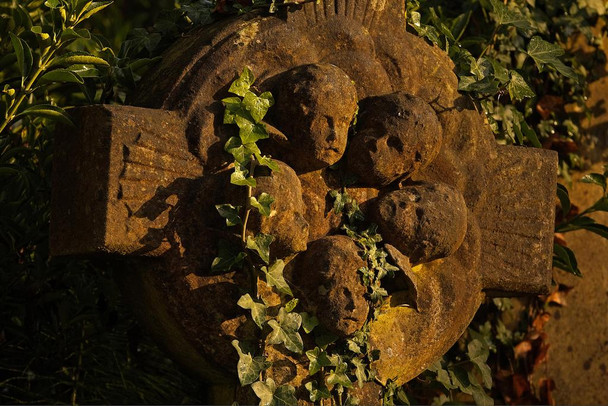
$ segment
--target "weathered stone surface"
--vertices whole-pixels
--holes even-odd
[[[458,248],[464,239],[467,229],[467,208],[463,197],[458,191],[447,185],[440,183],[423,183],[405,187],[400,190],[389,193],[381,197],[375,205],[372,215],[386,241],[390,243],[407,255],[414,264],[424,263],[452,255]]]
[[[258,79],[255,86],[280,90],[281,84],[272,82],[291,73],[315,70],[303,91],[317,121],[314,140],[308,127],[303,134],[288,134],[291,123],[312,123],[297,109],[270,130],[272,137],[267,144],[277,149],[275,159],[306,162],[297,169],[300,181],[292,171],[261,182],[256,193],[266,187],[288,204],[277,201],[277,216],[266,220],[284,228],[284,253],[271,246],[273,256],[301,250],[307,239],[313,242],[286,267],[295,292],[308,307],[316,308],[325,325],[344,336],[362,324],[368,309],[356,269],[363,264],[356,247],[347,237],[325,235],[338,232],[339,217],[330,213],[332,203],[327,193],[344,185],[332,179],[330,168],[304,173],[314,167],[323,167],[343,154],[322,135],[331,135],[329,120],[343,113],[342,134],[346,134],[347,116],[356,97],[391,101],[393,107],[413,103],[425,116],[425,130],[371,105],[361,111],[361,128],[379,128],[406,144],[433,126],[433,114],[422,101],[402,95],[412,94],[432,106],[443,129],[441,146],[428,141],[396,164],[407,165],[395,172],[377,162],[358,174],[361,179],[377,170],[387,176],[368,187],[346,188],[368,214],[374,208],[373,202],[415,186],[415,182],[447,184],[452,193],[430,193],[436,197],[461,195],[466,205],[464,235],[443,230],[457,230],[463,201],[453,198],[458,211],[441,200],[431,200],[439,209],[430,210],[432,221],[424,222],[414,213],[403,226],[419,223],[427,236],[440,235],[434,247],[430,239],[419,261],[432,260],[438,251],[448,257],[408,270],[406,252],[383,230],[389,252],[404,272],[387,287],[391,296],[378,318],[370,323],[371,347],[380,351],[380,359],[371,365],[379,380],[396,379],[399,384],[413,378],[451,347],[471,320],[485,292],[536,293],[546,288],[551,252],[552,218],[543,214],[554,203],[555,155],[538,151],[496,146],[490,131],[472,105],[459,95],[451,61],[440,49],[396,27],[405,27],[403,1],[327,0],[292,7],[273,16],[250,14],[192,32],[172,47],[159,66],[143,82],[136,103],[154,109],[103,107],[80,127],[85,137],[66,136],[58,148],[67,151],[56,166],[57,198],[63,194],[84,205],[61,201],[53,207],[54,255],[104,253],[135,256],[161,255],[152,259],[137,258],[121,272],[138,277],[123,282],[143,321],[175,356],[208,381],[225,383],[234,379],[235,352],[230,345],[231,338],[248,339],[257,332],[235,301],[251,283],[244,272],[209,277],[209,263],[217,249],[217,240],[237,238],[227,231],[212,207],[232,192],[225,179],[231,157],[222,152],[226,139],[235,132],[222,124],[222,99],[242,68],[247,65]],[[310,225],[308,239],[295,213],[279,221],[279,212],[300,213]],[[290,152],[290,144],[306,137],[314,141]],[[318,287],[326,280],[332,282],[326,295],[318,295]],[[332,153],[317,155],[316,141]],[[289,96],[272,109],[288,106],[294,97]],[[291,379],[277,368],[276,379]],[[378,116],[386,121],[364,127]],[[522,254],[522,246],[530,247],[533,256]],[[450,235],[464,237],[462,244]],[[298,181],[303,186],[299,202]],[[75,172],[89,179],[75,179]],[[85,169],[79,162],[92,163]],[[264,218],[256,228],[262,231]]]
[[[425,167],[436,157],[441,147],[442,129],[434,110],[422,99],[404,92],[398,92],[387,95],[367,98],[361,101],[355,137],[351,140],[348,155],[348,168],[357,175],[365,185],[384,186],[400,178],[407,178],[417,170]]]
[[[282,159],[299,172],[308,172],[324,168],[337,162],[342,156],[346,148],[349,127],[357,110],[357,94],[352,80],[337,66],[329,64],[311,64],[294,68],[280,75],[274,80],[279,84],[273,89],[277,107],[270,110],[269,119],[272,124],[281,129],[287,139],[286,150],[282,151]]]
[[[338,235],[323,238],[309,244],[308,250],[300,255],[290,264],[289,277],[298,288],[301,293],[305,308],[316,313],[319,320],[325,327],[340,337],[344,337],[353,333],[358,329],[362,327],[367,317],[369,306],[364,296],[366,289],[361,283],[357,270],[366,265],[359,255],[359,250],[353,241],[347,236]]]

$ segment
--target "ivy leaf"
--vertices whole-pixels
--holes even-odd
[[[27,43],[27,42],[15,35],[11,32],[9,32],[12,44],[14,49],[22,79],[22,82],[24,82],[30,72],[33,65],[33,57],[31,49]]]
[[[494,76],[500,83],[507,83],[510,79],[509,74],[509,70],[502,65],[501,63],[496,60],[492,58],[484,58],[488,60],[489,60],[493,68]]]
[[[472,394],[473,398],[474,401],[477,406],[494,406],[494,399],[487,394],[483,389],[484,388],[476,388],[474,389]]]
[[[509,9],[502,1],[496,0],[490,0],[495,16],[495,20],[498,25],[511,25],[520,29],[526,32],[530,32],[533,28],[529,19],[518,11]]]
[[[260,123],[260,122],[264,117],[271,106],[274,105],[274,98],[270,92],[263,92],[260,96],[256,96],[253,92],[247,91],[244,96],[242,104],[245,108],[249,112],[256,123]]]
[[[459,76],[458,90],[465,92],[474,92],[488,94],[495,94],[498,90],[498,84],[496,80],[490,76],[484,77],[483,79],[479,80],[473,76]]]
[[[230,179],[231,183],[240,186],[256,187],[257,183],[254,177],[247,177],[249,171],[239,163],[235,162],[234,172],[231,175]]]
[[[213,261],[211,267],[211,271],[216,273],[227,272],[241,265],[244,259],[246,254],[237,250],[235,250],[233,245],[228,242],[224,240],[220,240],[218,244],[218,256]]]
[[[255,155],[259,165],[267,167],[273,171],[279,172],[280,168],[277,163],[268,156],[262,156],[259,152]]]
[[[355,375],[357,378],[358,385],[361,389],[362,388],[364,383],[367,381],[367,376],[366,369],[367,365],[360,359],[358,358],[354,358],[350,361],[355,368]]]
[[[235,120],[239,128],[239,136],[244,144],[253,143],[257,142],[258,140],[270,138],[266,130],[264,125],[260,123],[256,123],[249,121],[241,120],[237,115]]]
[[[286,295],[293,296],[293,294],[289,286],[285,280],[283,274],[283,272],[285,265],[284,261],[279,259],[271,265],[269,269],[266,267],[262,267],[261,269],[264,273],[266,277],[266,282],[270,287],[274,287],[282,294]]]
[[[247,236],[246,247],[256,252],[263,261],[267,264],[269,264],[270,258],[270,245],[274,240],[274,236],[262,233],[258,233],[255,237]]]
[[[259,381],[252,384],[252,388],[260,400],[259,406],[297,406],[297,399],[295,396],[295,388],[290,385],[282,385],[277,388],[276,384],[272,378],[268,378],[265,382]]]
[[[253,207],[257,209],[259,213],[266,217],[269,217],[271,213],[271,206],[275,199],[268,194],[264,192],[259,195],[258,198],[252,196],[249,200],[249,204]]]
[[[233,156],[236,162],[238,162],[242,166],[246,166],[250,161],[252,155],[257,155],[261,152],[255,143],[243,144],[240,137],[234,136],[229,138],[224,147],[224,150]]]
[[[474,339],[468,343],[467,348],[467,354],[472,363],[476,366],[482,376],[483,382],[487,389],[491,389],[492,385],[492,380],[491,371],[490,367],[486,364],[489,353],[489,348],[485,346],[483,342],[477,339]]]
[[[332,398],[328,388],[324,385],[320,385],[315,381],[310,381],[305,384],[305,388],[309,391],[310,395],[310,400],[315,403],[322,399],[327,399]]]
[[[319,321],[314,315],[310,315],[306,312],[299,313],[302,317],[302,327],[307,334],[311,333],[315,327],[319,325]]]
[[[339,361],[335,369],[330,371],[326,378],[326,381],[329,386],[340,385],[346,388],[352,388],[353,384],[352,383],[346,374],[346,372],[348,369],[348,365],[344,362]]]
[[[233,340],[232,343],[233,347],[237,350],[239,356],[239,360],[237,364],[237,373],[242,386],[250,385],[251,384],[258,380],[260,373],[270,367],[272,364],[263,357],[259,356],[253,358],[250,353],[244,353],[241,348],[238,340]]]
[[[540,71],[547,65],[557,70],[560,74],[577,82],[579,79],[574,70],[566,65],[558,58],[566,53],[559,45],[550,43],[536,36],[531,39],[527,49],[527,54],[532,57]]]
[[[329,193],[332,198],[334,199],[334,203],[333,207],[334,213],[338,214],[342,213],[343,210],[346,203],[345,201],[344,194],[343,194],[336,190],[331,190]]]
[[[580,178],[580,182],[584,183],[593,184],[600,186],[603,188],[604,193],[606,193],[607,184],[605,175],[597,173],[586,174],[581,180]]]
[[[428,370],[435,373],[437,381],[443,385],[448,390],[457,388],[452,383],[448,371],[444,368],[440,360],[438,360],[428,368]]]
[[[249,68],[245,67],[242,72],[240,76],[232,83],[228,91],[239,96],[244,97],[254,82],[255,78],[253,74]]]
[[[461,367],[451,367],[447,370],[451,381],[458,389],[464,393],[468,394],[472,394],[473,390],[473,387],[470,381],[467,371]]]
[[[242,103],[240,97],[229,97],[222,99],[222,102],[225,107],[223,122],[223,124],[235,124],[236,120],[237,113],[242,109]]]
[[[315,330],[315,342],[320,348],[325,349],[329,345],[337,341],[338,337],[322,326],[318,326],[320,327]]]
[[[315,349],[307,351],[306,354],[309,360],[309,375],[313,375],[321,370],[321,368],[331,366],[332,364],[330,359],[328,358],[327,353],[320,348],[315,346]]]
[[[236,206],[236,207],[231,204],[222,204],[215,206],[217,210],[221,217],[225,218],[227,227],[238,225],[243,223],[239,215],[242,206]]]
[[[271,344],[284,344],[287,349],[296,353],[302,353],[303,347],[303,341],[298,331],[301,325],[302,319],[298,313],[287,313],[284,308],[281,308],[276,320],[270,320],[268,323],[273,330],[269,336],[268,342]]]
[[[292,299],[284,305],[285,309],[288,313],[293,311],[297,306],[299,302],[299,299],[297,298],[292,298]]]
[[[509,83],[507,87],[512,100],[522,100],[525,98],[531,98],[536,96],[535,92],[533,91],[525,80],[519,73],[514,70],[509,70],[510,78],[511,78]]]
[[[259,328],[263,330],[263,326],[266,322],[266,315],[267,307],[264,303],[256,302],[251,298],[250,294],[245,294],[238,300],[237,305],[244,309],[250,310],[251,312],[252,318]]]

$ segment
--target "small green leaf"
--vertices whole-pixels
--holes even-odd
[[[607,185],[606,178],[603,174],[595,173],[591,173],[586,175],[581,179],[580,178],[580,182],[584,183],[593,184],[600,186],[603,188],[604,194],[606,191]]]
[[[344,362],[339,361],[337,366],[327,374],[326,379],[328,386],[340,385],[345,388],[352,388],[353,384],[348,377],[346,373],[348,369],[348,365]]]
[[[302,328],[304,329],[305,333],[309,334],[313,331],[315,327],[319,325],[319,321],[314,315],[310,315],[306,312],[299,313],[302,317]]]
[[[492,58],[487,58],[485,59],[489,60],[493,68],[494,73],[494,77],[502,84],[507,83],[510,79],[509,74],[509,70],[503,66],[500,62]]]
[[[561,206],[563,215],[566,216],[570,211],[571,205],[569,195],[569,193],[566,187],[560,184],[557,184],[557,195],[560,201]]]
[[[572,68],[568,67],[559,59],[565,52],[559,45],[550,43],[536,36],[531,39],[527,49],[527,54],[532,57],[540,71],[547,65],[557,70],[561,74],[577,82],[580,80]]]
[[[225,218],[227,227],[243,224],[239,214],[242,206],[236,206],[236,207],[231,204],[222,204],[215,206],[217,210],[221,217]]]
[[[270,92],[264,92],[258,97],[252,91],[247,91],[244,96],[242,103],[245,108],[249,112],[256,123],[260,123],[266,114],[268,110],[274,103],[274,98]]]
[[[361,389],[362,388],[364,383],[368,380],[366,370],[367,366],[361,359],[357,358],[352,358],[351,363],[355,368],[355,375],[357,378],[358,385]]]
[[[266,267],[261,268],[264,273],[266,277],[266,282],[270,287],[274,287],[282,294],[286,295],[293,296],[293,294],[288,284],[284,278],[283,273],[284,268],[285,264],[283,260],[278,260],[272,264],[269,269]]]
[[[259,328],[263,330],[263,326],[266,322],[266,316],[267,306],[263,303],[255,302],[249,294],[245,294],[238,300],[237,305],[244,309],[251,310],[252,318]]]
[[[562,246],[558,244],[554,244],[554,251],[553,264],[554,266],[571,273],[582,278],[582,274],[578,268],[576,258],[573,252],[568,248]]]
[[[331,360],[328,358],[327,353],[317,346],[316,348],[312,350],[306,351],[306,355],[309,360],[309,375],[314,375],[322,369],[320,368],[328,367],[332,365]]]
[[[258,153],[256,154],[256,158],[257,160],[259,165],[268,167],[269,168],[273,171],[279,172],[280,168],[277,163],[268,156],[262,156]]]
[[[74,83],[83,84],[84,80],[81,76],[74,72],[70,70],[61,68],[50,71],[41,76],[40,79],[43,82],[52,83],[50,82],[69,83]]]
[[[323,349],[327,348],[327,346],[337,341],[338,337],[322,326],[320,325],[315,331],[315,341],[316,345]]]
[[[240,267],[246,255],[245,253],[238,250],[231,244],[224,240],[220,240],[218,244],[218,256],[212,261],[211,271],[216,273],[227,272],[235,268]]]
[[[487,364],[487,359],[489,355],[489,348],[485,346],[483,342],[477,339],[474,339],[467,344],[468,355],[471,362],[473,362],[479,371],[482,377],[484,385],[490,390],[492,386],[492,376],[490,367]]]
[[[525,98],[531,98],[536,96],[535,92],[532,90],[525,80],[518,72],[514,70],[509,71],[511,79],[507,87],[510,95],[511,99],[517,101],[522,100]]]
[[[527,32],[533,29],[531,22],[528,18],[515,9],[509,9],[506,4],[501,1],[497,0],[490,0],[495,15],[495,19],[498,25],[511,25],[520,29]]]
[[[239,356],[239,360],[237,364],[237,374],[242,386],[250,385],[259,379],[260,373],[270,367],[273,364],[265,360],[265,358],[260,356],[252,357],[250,353],[244,353],[241,348],[238,340],[233,340],[232,343],[233,347],[237,350]]]
[[[243,144],[241,141],[240,137],[232,136],[226,143],[224,148],[226,152],[230,153],[234,158],[236,162],[243,166],[248,165],[251,159],[252,155],[256,155],[260,154],[260,150],[255,143]]]
[[[259,406],[297,406],[297,399],[295,396],[295,388],[290,385],[284,385],[277,387],[276,384],[272,378],[269,378],[265,381],[259,381],[252,384],[252,388],[256,395],[260,400]]]
[[[109,63],[103,59],[84,52],[71,52],[64,55],[58,57],[53,60],[50,66],[53,67],[69,67],[70,65],[81,64],[109,67]]]
[[[257,183],[254,177],[247,177],[249,171],[239,163],[235,162],[234,172],[231,175],[230,181],[233,184],[240,186],[256,187]]]
[[[113,1],[93,1],[85,8],[79,18],[80,20],[84,20],[89,18],[93,15],[107,7],[113,3]]]
[[[254,143],[262,139],[266,139],[270,137],[266,130],[264,125],[256,123],[243,119],[239,116],[235,116],[235,121],[239,127],[239,136],[243,144]]]
[[[299,299],[297,298],[293,298],[288,302],[286,303],[284,307],[287,313],[291,312],[296,308],[299,303]]]
[[[75,126],[67,114],[63,109],[59,107],[46,104],[40,104],[38,105],[34,105],[27,108],[14,117],[16,118],[24,116],[29,116],[31,115],[50,119],[61,122],[71,126]]]
[[[328,388],[324,385],[320,385],[315,381],[310,381],[305,384],[305,388],[309,391],[310,396],[309,397],[312,402],[317,402],[322,399],[330,399],[331,395]]]
[[[79,39],[88,39],[92,38],[90,32],[86,29],[80,29],[66,28],[66,29],[62,31],[61,37],[62,41],[67,41]]]
[[[456,366],[457,367],[451,367],[447,370],[451,381],[458,389],[464,393],[468,394],[472,394],[473,390],[473,387],[471,383],[467,372],[464,368]]]
[[[271,344],[284,344],[287,349],[296,353],[301,353],[303,349],[303,341],[298,331],[301,325],[302,319],[298,313],[287,313],[284,308],[281,308],[276,320],[272,320],[268,321],[269,326],[273,329],[269,336],[268,342]]]
[[[247,236],[246,247],[256,252],[263,261],[267,264],[269,264],[270,258],[270,245],[274,240],[274,236],[262,233],[258,233],[255,237]]]
[[[231,85],[228,91],[239,96],[244,97],[249,90],[252,84],[254,83],[255,79],[251,70],[247,67],[245,67],[242,72],[239,78],[234,81]]]
[[[249,204],[253,207],[257,209],[262,216],[269,217],[271,214],[271,206],[275,199],[267,193],[263,192],[257,198],[252,196],[249,200]]]
[[[22,82],[27,78],[30,72],[33,65],[33,57],[31,49],[27,43],[22,39],[15,35],[11,31],[9,33],[14,50],[17,57],[17,61],[22,78]]]

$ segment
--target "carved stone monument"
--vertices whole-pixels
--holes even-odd
[[[246,278],[237,271],[215,276],[208,271],[220,238],[230,238],[213,206],[231,194],[226,168],[231,159],[222,149],[233,130],[222,123],[224,97],[230,84],[247,65],[258,78],[257,88],[271,91],[277,101],[266,119],[271,136],[261,148],[279,161],[282,171],[259,179],[258,188],[275,196],[276,216],[252,221],[259,231],[269,230],[277,237],[271,248],[272,256],[286,258],[290,280],[303,294],[303,304],[317,313],[322,324],[343,338],[362,326],[368,307],[356,272],[362,260],[353,241],[339,233],[340,218],[332,212],[328,191],[342,187],[330,165],[340,162],[358,181],[346,189],[379,228],[391,259],[403,272],[404,285],[389,287],[390,298],[370,327],[370,344],[381,356],[371,365],[381,383],[393,378],[399,385],[413,379],[450,348],[466,328],[485,296],[546,293],[550,284],[557,157],[550,151],[499,145],[472,104],[458,93],[452,62],[440,49],[405,31],[404,3],[396,0],[327,0],[288,7],[275,15],[248,14],[193,31],[176,43],[140,86],[133,106],[93,106],[77,110],[78,131],[65,130],[56,134],[51,239],[53,255],[104,255],[123,259],[119,280],[142,320],[175,359],[210,383],[234,386],[237,355],[230,343],[234,338],[249,334],[244,310],[235,305]],[[302,384],[302,360],[287,356],[269,371],[277,383]],[[356,130],[349,139],[349,127],[358,107]],[[322,297],[315,293],[321,284],[328,293]]]

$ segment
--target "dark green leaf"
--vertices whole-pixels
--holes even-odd
[[[69,83],[74,83],[83,84],[84,80],[81,76],[74,72],[70,70],[61,68],[47,72],[42,76],[40,77],[40,81],[50,83],[50,82]]]
[[[506,4],[501,1],[497,0],[490,0],[495,16],[496,21],[498,25],[511,25],[520,29],[527,32],[533,29],[531,22],[527,17],[521,14],[522,13],[515,9],[509,9]]]
[[[568,191],[566,187],[560,184],[557,184],[557,195],[560,201],[561,206],[563,215],[566,216],[570,211],[571,205]]]
[[[62,41],[67,41],[79,39],[88,39],[92,38],[90,32],[86,29],[80,29],[66,28],[66,29],[62,31],[62,33],[61,37]]]
[[[490,58],[485,59],[489,60],[493,68],[494,73],[494,77],[502,84],[503,84],[507,83],[510,79],[509,74],[509,70],[503,66],[500,62],[494,59]]]
[[[63,109],[59,107],[46,104],[41,104],[37,105],[34,105],[27,108],[14,117],[16,118],[24,116],[33,116],[46,118],[61,122],[68,125],[75,126],[67,114]]]
[[[572,68],[568,67],[559,59],[565,52],[559,45],[550,43],[537,36],[533,37],[528,45],[527,54],[532,57],[541,72],[546,65],[547,65],[555,69],[560,73],[565,76],[578,82],[578,77]]]
[[[244,97],[249,90],[252,84],[254,83],[255,79],[251,70],[247,67],[245,67],[242,72],[240,76],[232,83],[229,89],[229,92],[235,94],[239,96]]]
[[[582,278],[582,274],[578,268],[576,258],[573,252],[568,248],[562,246],[558,244],[554,244],[554,252],[553,265],[561,269],[571,273]]]
[[[474,339],[467,344],[467,347],[469,359],[473,362],[479,371],[482,377],[484,385],[490,390],[492,386],[492,381],[491,370],[487,363],[487,359],[489,355],[489,349],[481,340]]]
[[[264,357],[252,357],[250,353],[244,353],[241,348],[238,340],[233,340],[232,343],[233,347],[237,350],[239,356],[239,360],[237,364],[237,373],[242,386],[250,385],[259,379],[259,376],[262,371],[270,367],[272,364],[264,359]]]
[[[250,294],[245,294],[239,299],[237,303],[241,308],[250,310],[251,312],[252,318],[261,330],[266,322],[266,314],[267,306],[263,303],[257,302],[253,300]]]
[[[113,1],[92,1],[83,11],[83,12],[80,17],[80,20],[84,20],[90,18],[91,16],[107,7],[113,3]]]
[[[252,196],[249,201],[250,205],[258,210],[263,216],[268,217],[271,215],[271,206],[275,199],[267,193],[263,192],[257,198]]]
[[[217,210],[221,217],[225,218],[227,227],[243,224],[239,214],[242,206],[234,206],[230,204],[222,204],[215,206]]]
[[[270,334],[268,340],[269,344],[284,344],[287,349],[296,353],[301,353],[303,349],[303,341],[298,331],[301,325],[302,319],[298,313],[287,313],[284,308],[281,308],[276,320],[270,320],[268,323],[273,330]]]
[[[22,82],[27,78],[30,72],[33,65],[33,57],[32,52],[28,44],[23,40],[11,32],[9,33],[14,50],[17,57],[17,61],[22,78]]]
[[[487,94],[494,94],[499,91],[498,83],[495,79],[490,76],[485,77],[481,80],[477,80],[475,76],[459,76],[459,86],[458,90],[465,92],[473,92]]]
[[[508,84],[508,89],[511,99],[517,101],[522,100],[525,98],[531,98],[536,96],[535,92],[534,92],[519,73],[513,70],[509,71],[510,75],[510,80]]]
[[[317,347],[313,350],[306,351],[306,355],[309,360],[309,375],[313,375],[321,370],[321,368],[328,367],[332,365],[332,364],[325,351],[321,350],[321,348]]]
[[[472,394],[473,390],[473,386],[470,381],[467,371],[463,368],[458,366],[448,368],[448,372],[449,376],[452,383],[454,385],[461,391],[468,394]]]
[[[605,196],[597,201],[593,206],[586,210],[587,213],[598,211],[608,212],[608,196]]]
[[[302,327],[307,334],[311,333],[315,327],[319,325],[319,321],[314,315],[310,315],[305,312],[299,313],[302,317]]]
[[[316,404],[319,400],[324,399],[330,399],[331,395],[328,388],[324,385],[320,385],[315,381],[310,381],[305,384],[305,388],[309,391],[310,395],[310,400]]]
[[[591,173],[586,175],[582,178],[579,181],[583,183],[594,184],[602,187],[605,194],[607,185],[606,181],[606,177],[602,174],[596,173]]]
[[[238,250],[233,245],[228,242],[224,240],[220,240],[218,244],[218,257],[215,258],[212,263],[211,270],[218,273],[221,272],[227,272],[235,268],[240,267],[246,255],[245,253]]]
[[[268,270],[265,266],[261,268],[264,273],[266,277],[266,282],[270,287],[274,287],[282,294],[286,295],[293,296],[293,294],[289,286],[285,280],[283,274],[285,264],[284,264],[283,260],[278,260],[272,264]]]

